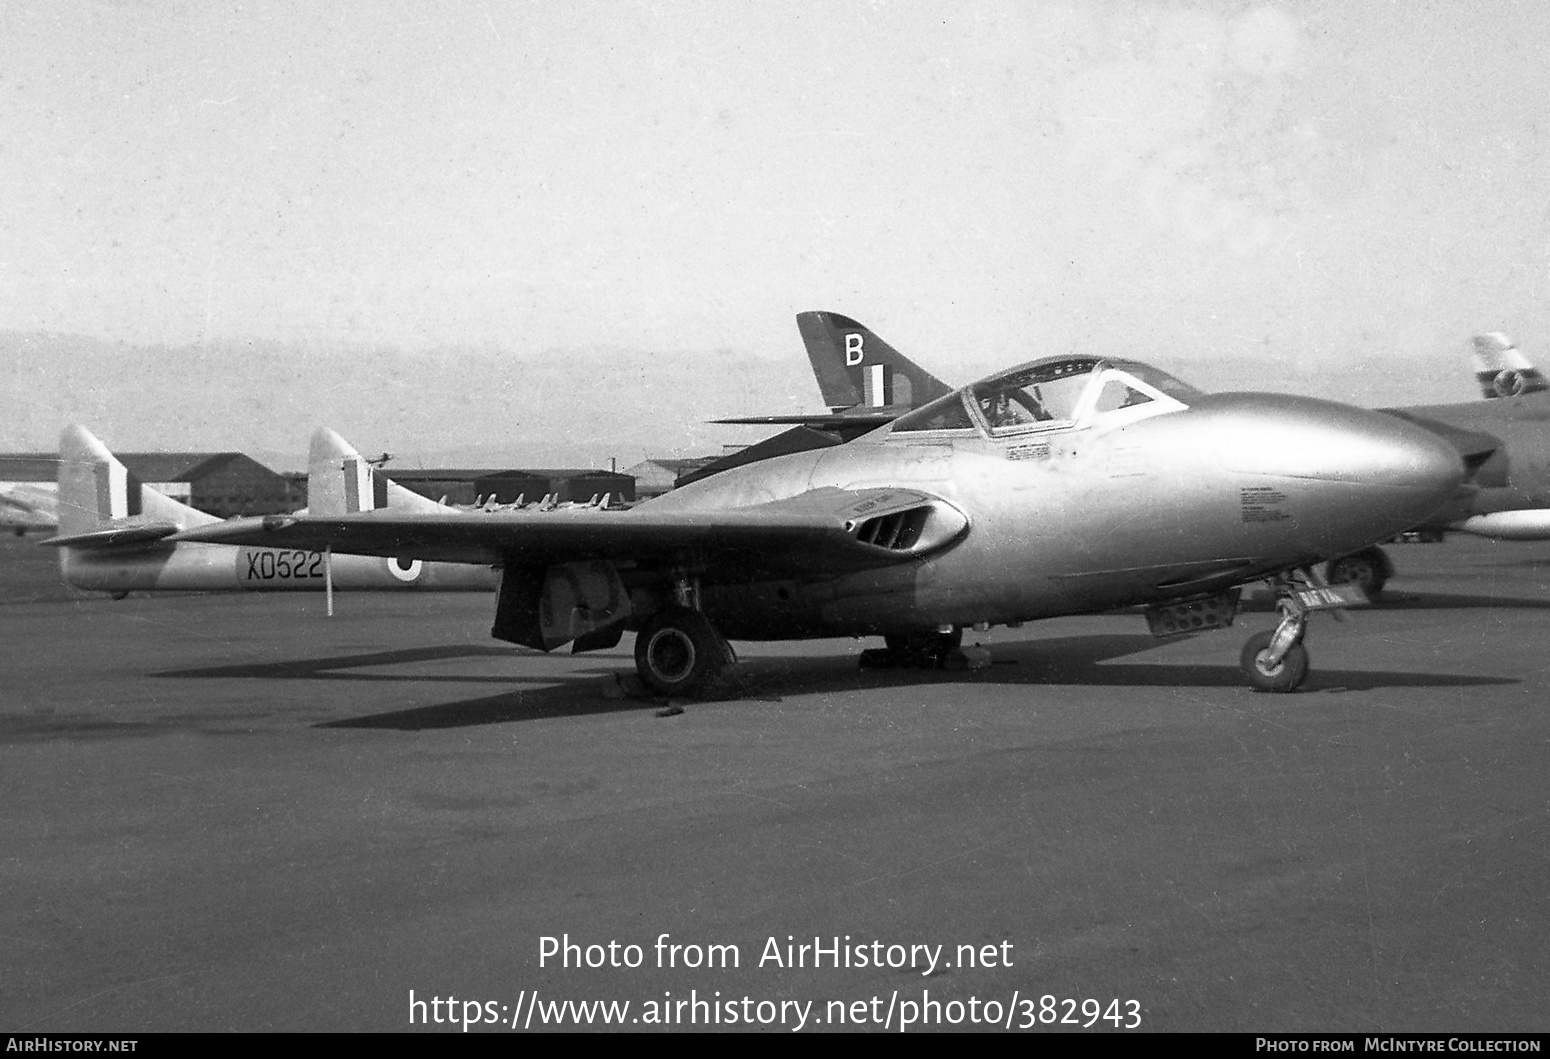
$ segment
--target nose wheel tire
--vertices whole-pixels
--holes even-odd
[[[635,655],[638,674],[643,683],[655,693],[668,697],[712,698],[725,694],[731,689],[735,657],[729,644],[700,612],[686,609],[673,608],[654,615],[636,636]]]
[[[1291,692],[1303,683],[1309,671],[1309,657],[1306,647],[1300,642],[1292,645],[1278,664],[1269,664],[1269,648],[1274,636],[1274,631],[1265,631],[1248,638],[1240,656],[1240,666],[1254,690],[1277,693]]]

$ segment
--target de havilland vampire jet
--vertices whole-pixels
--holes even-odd
[[[1307,653],[1301,642],[1310,611],[1353,599],[1321,586],[1307,567],[1425,521],[1454,498],[1466,476],[1458,450],[1434,434],[1394,417],[1317,399],[1260,393],[1204,394],[1143,363],[1092,356],[1063,356],[1032,362],[947,394],[849,443],[737,467],[606,517],[561,512],[488,518],[442,513],[270,516],[192,528],[171,539],[489,564],[503,568],[492,635],[545,651],[572,641],[575,652],[610,647],[635,629],[635,660],[642,682],[661,695],[713,696],[729,688],[735,657],[727,641],[882,635],[897,655],[940,655],[955,646],[963,628],[1144,605],[1154,632],[1175,633],[1230,624],[1241,584],[1273,577],[1284,590],[1281,624],[1248,640],[1239,662],[1258,688],[1290,691],[1307,675]]]
[[[100,441],[83,427],[71,426],[61,435],[58,467],[59,535],[41,542],[59,548],[61,576],[71,587],[123,597],[132,592],[164,591],[449,590],[494,590],[499,576],[488,566],[426,563],[404,556],[330,555],[319,549],[274,549],[178,542],[172,539],[179,531],[222,523],[221,519],[179,502],[137,481]],[[394,510],[439,511],[449,510],[376,474],[367,462],[337,434],[325,429],[314,434],[309,461],[309,500],[318,515],[366,512],[394,505]]]

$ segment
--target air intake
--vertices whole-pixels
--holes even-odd
[[[865,520],[857,527],[856,536],[860,542],[893,551],[909,551],[920,539],[925,526],[932,514],[932,509],[929,505]]]
[[[890,496],[884,495],[883,502],[869,501],[865,506],[885,509],[869,516],[846,521],[845,528],[860,544],[894,554],[922,556],[953,543],[968,530],[968,520],[955,506],[941,499],[927,499],[927,494],[900,491]]]

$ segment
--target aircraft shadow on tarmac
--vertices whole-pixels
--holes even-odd
[[[285,680],[469,682],[540,685],[512,689],[499,694],[322,722],[316,727],[415,730],[464,727],[657,708],[671,703],[643,692],[618,656],[598,656],[599,665],[536,679],[516,673],[528,652],[469,644],[264,664],[214,667],[159,673],[162,677],[234,678]],[[1076,636],[994,644],[991,665],[981,669],[858,669],[856,655],[808,657],[756,657],[739,664],[741,689],[728,702],[780,701],[793,696],[874,690],[978,685],[1181,687],[1243,687],[1242,677],[1235,664],[1106,663],[1158,647],[1160,642],[1145,633]],[[1456,687],[1515,684],[1515,679],[1448,674],[1314,669],[1305,691],[1359,691],[1379,688]],[[358,672],[364,667],[497,655],[507,657],[514,671],[507,675],[377,674]]]
[[[152,673],[154,677],[184,679],[316,680],[349,682],[450,683],[537,684],[541,687],[508,691],[500,695],[318,723],[316,727],[386,728],[412,730],[492,724],[548,717],[644,709],[659,703],[628,698],[619,687],[614,668],[571,671],[558,686],[553,676],[526,676],[520,672],[522,661],[537,654],[521,648],[490,645],[448,645],[284,661],[203,667]],[[461,672],[374,673],[361,671],[373,667],[487,657],[504,658],[512,667],[501,675]],[[598,681],[603,673],[611,679]],[[591,677],[583,682],[572,678]]]
[[[1520,610],[1550,609],[1550,600],[1510,596],[1427,592],[1423,593],[1395,592],[1391,590],[1385,593],[1374,608],[1386,611],[1446,609],[1487,609]]]
[[[1148,634],[1109,634],[997,643],[992,648],[992,665],[977,671],[903,669],[858,671],[852,662],[842,674],[833,667],[794,665],[767,658],[744,666],[745,697],[770,697],[863,688],[916,686],[924,684],[979,683],[1034,686],[1245,687],[1242,675],[1236,664],[1173,664],[1142,662],[1108,665],[1104,663],[1158,647],[1160,642]],[[1316,663],[1302,691],[1351,691],[1406,687],[1455,687],[1516,684],[1517,679],[1467,675],[1360,670],[1320,669]]]
[[[501,657],[516,663],[535,653],[519,648],[490,645],[443,645],[310,659],[204,667],[157,672],[150,675],[163,678],[236,679],[302,679],[395,682],[509,683],[526,681],[549,683],[553,681],[526,677],[516,672],[501,675],[475,674],[453,672],[397,674],[358,672],[368,667],[399,665],[460,658]]]

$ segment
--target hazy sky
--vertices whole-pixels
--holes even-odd
[[[1077,348],[1150,359],[1209,389],[1261,385],[1377,404],[1469,398],[1464,353],[1472,331],[1505,328],[1542,361],[1550,361],[1550,164],[1550,4],[1523,2],[1072,3],[694,2],[86,2],[0,0],[0,329],[75,333],[140,345],[190,346],[250,337],[317,344],[382,343],[417,352],[463,343],[520,359],[598,346],[639,353],[725,349],[791,364],[792,391],[819,407],[791,316],[809,307],[855,315],[941,376],[962,381],[1012,363]],[[719,371],[688,380],[707,415],[766,410]],[[0,447],[47,447],[54,435],[20,437],[0,423]],[[487,430],[498,410],[475,409],[469,424]]]

